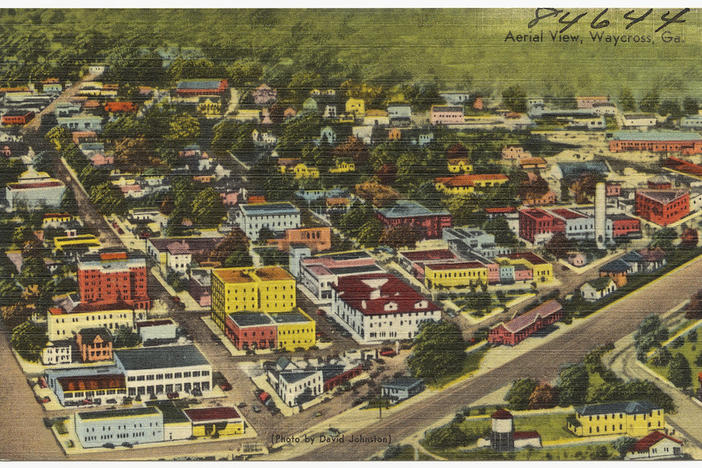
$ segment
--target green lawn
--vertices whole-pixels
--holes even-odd
[[[434,382],[427,384],[433,388],[440,388],[455,379],[478,369],[481,361],[488,349],[488,345],[468,354],[463,364],[462,369],[458,372],[440,377]]]
[[[575,436],[566,429],[566,423],[567,413],[560,413],[556,414],[549,414],[526,416],[515,416],[514,421],[516,431],[538,431],[544,442],[575,437]],[[459,425],[464,431],[482,434],[490,428],[491,422],[488,415],[483,419],[467,419]]]
[[[488,448],[480,449],[451,449],[435,450],[431,452],[451,460],[518,460],[522,461],[529,460],[537,461],[542,460],[569,460],[574,461],[619,459],[619,456],[610,444],[594,444],[588,445],[534,449],[528,448],[512,452],[496,452]],[[599,447],[604,447],[606,451],[606,455],[602,454],[595,454]]]
[[[674,356],[679,353],[682,353],[687,359],[690,364],[692,372],[692,385],[695,390],[699,388],[700,386],[697,376],[702,370],[702,366],[695,365],[695,361],[697,357],[702,351],[702,346],[700,346],[699,337],[697,342],[690,342],[686,339],[684,344],[682,347],[675,349],[670,346],[670,343],[667,347],[671,354]],[[645,364],[655,372],[668,379],[668,367],[655,366],[650,363]],[[702,331],[702,327],[698,328],[698,333]]]
[[[384,458],[384,460],[405,461],[410,460],[414,460],[414,452],[415,454],[414,448],[410,445],[404,445],[400,448],[400,452],[394,457]]]

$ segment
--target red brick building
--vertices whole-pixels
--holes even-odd
[[[7,126],[24,125],[30,122],[34,117],[35,113],[31,111],[9,111],[2,116],[1,121],[2,125]]]
[[[696,133],[688,132],[663,132],[655,131],[649,132],[627,131],[614,132],[612,139],[609,142],[609,149],[613,152],[640,151],[663,152],[680,152],[684,154],[698,154],[702,153],[702,137]]]
[[[128,254],[125,250],[104,250],[98,253],[85,255],[78,264],[78,284],[80,299],[83,304],[91,305],[125,304],[136,309],[149,309],[151,304],[147,289],[147,268],[145,258]]]
[[[277,326],[270,316],[259,312],[237,312],[228,315],[226,319],[224,332],[238,349],[273,349],[277,348]]]
[[[323,376],[323,391],[326,392],[331,390],[336,387],[345,383],[362,373],[363,369],[361,365],[356,366],[350,369],[345,370],[344,365],[336,365],[328,364],[320,368]]]
[[[607,217],[612,220],[612,235],[614,239],[625,237],[640,237],[641,231],[640,220],[632,217],[620,214],[615,214]]]
[[[111,113],[136,112],[137,108],[133,102],[125,101],[118,102],[108,102],[104,108],[106,112]]]
[[[554,323],[562,318],[564,313],[561,304],[554,299],[552,299],[517,317],[508,322],[500,324],[490,330],[488,334],[488,342],[494,344],[506,344],[514,346],[536,332]]]
[[[635,214],[649,221],[662,226],[666,226],[683,218],[690,213],[690,199],[688,191],[677,189],[671,190],[637,190],[635,197]]]
[[[541,209],[524,209],[519,211],[519,231],[520,237],[534,243],[537,236],[543,234],[561,232],[565,232],[566,225],[564,220],[549,213]]]
[[[433,211],[411,200],[398,200],[390,207],[378,209],[377,216],[384,225],[388,228],[404,224],[408,224],[414,227],[418,231],[420,238],[427,239],[431,239],[440,238],[444,228],[451,227],[452,223],[452,217],[448,211]]]
[[[319,252],[331,249],[331,228],[326,225],[321,227],[295,228],[287,229],[283,238],[277,239],[272,239],[267,242],[270,244],[276,245],[279,250],[288,251],[291,244],[303,244],[310,248],[312,252]]]

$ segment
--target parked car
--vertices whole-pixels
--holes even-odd
[[[170,392],[166,394],[169,399],[175,399],[179,398],[179,393],[177,392]]]
[[[271,400],[271,395],[264,391],[259,394],[258,395],[258,399],[264,404],[270,400]]]
[[[387,357],[393,357],[397,355],[397,354],[394,350],[390,349],[388,350],[381,350],[379,354],[382,356]]]
[[[255,405],[254,406],[253,404],[252,409],[255,413],[259,413],[261,412],[261,408],[259,406]]]
[[[122,446],[129,448],[132,448],[133,446],[133,444],[129,442],[124,442],[123,441]]]
[[[319,308],[321,309],[317,309],[316,314],[319,316],[326,316],[326,313],[323,309]]]
[[[376,361],[375,362],[379,364],[385,364],[385,362],[382,358],[378,358],[374,360]]]
[[[244,402],[240,402],[237,406],[240,408],[243,408],[247,406],[248,405]]]
[[[111,404],[116,404],[117,402],[117,400],[115,399],[108,399],[107,398],[106,403]]]
[[[254,390],[254,393],[256,397],[259,397],[260,394],[265,392],[262,389],[258,388]]]
[[[110,443],[107,443],[103,444],[103,447],[106,448],[114,449],[115,448],[114,444]]]
[[[171,299],[174,303],[180,303],[181,300],[179,296],[175,295],[173,295],[172,294]]]
[[[232,386],[231,385],[228,381],[224,380],[219,383],[220,388],[224,391],[228,391],[232,390]]]

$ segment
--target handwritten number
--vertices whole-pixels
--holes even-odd
[[[563,10],[552,8],[537,8],[535,11],[535,17],[528,24],[528,28],[532,28],[538,24],[540,20],[559,15]]]
[[[559,24],[563,24],[567,25],[558,32],[562,33],[564,32],[578,22],[580,19],[586,15],[586,13],[582,13],[574,17],[572,20],[568,21],[568,17],[570,16],[570,12],[565,12],[561,18],[559,18]]]
[[[691,10],[689,8],[685,8],[676,15],[671,19],[669,18],[670,12],[669,10],[661,16],[661,20],[665,22],[659,27],[654,31],[657,32],[666,27],[670,24],[677,23],[684,23],[687,21],[680,19],[678,19]]]
[[[591,29],[599,29],[607,27],[611,24],[610,23],[607,19],[603,19],[602,21],[598,22],[597,21],[608,12],[608,8],[606,8],[600,12],[592,21],[590,25]]]
[[[631,10],[627,12],[624,16],[624,18],[632,21],[624,28],[627,29],[642,21],[652,13],[653,9],[648,9],[644,14],[638,17],[636,17],[632,16],[635,11],[636,10]]]

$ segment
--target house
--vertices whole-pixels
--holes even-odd
[[[446,161],[449,173],[471,173],[473,170],[473,166],[468,158],[451,158]]]
[[[356,126],[352,127],[352,133],[353,137],[361,141],[367,145],[371,145],[373,141],[373,134],[374,126],[365,125],[363,126]]]
[[[251,109],[239,108],[235,117],[236,120],[241,121],[252,121],[257,123],[261,123],[261,109]]]
[[[228,91],[228,82],[226,79],[220,80],[205,80],[191,79],[189,80],[182,80],[177,83],[176,88],[176,94],[180,97],[208,95],[221,95]]]
[[[210,271],[203,269],[192,269],[190,273],[190,278],[188,286],[188,291],[192,298],[202,307],[211,307],[211,288]]]
[[[356,166],[352,159],[339,159],[335,161],[335,166],[328,171],[335,174],[355,172]]]
[[[423,380],[416,378],[401,376],[381,384],[381,397],[396,403],[410,398],[422,392],[425,388]]]
[[[649,434],[636,441],[634,445],[628,450],[625,456],[625,460],[645,460],[680,458],[683,454],[683,442],[668,435],[660,431],[654,431]]]
[[[547,162],[543,158],[537,157],[530,158],[523,158],[519,160],[519,164],[521,169],[525,170],[536,169],[545,169],[547,166]]]
[[[82,362],[92,362],[106,360],[111,360],[113,352],[112,346],[113,342],[112,336],[106,328],[83,328],[76,335],[76,344],[78,353]]]
[[[305,100],[302,105],[302,113],[311,114],[315,114],[319,112],[319,106],[317,100],[311,97]]]
[[[665,429],[664,409],[648,401],[625,401],[581,406],[575,409],[575,415],[567,418],[567,429],[578,437],[613,435],[620,434],[635,437],[640,437],[648,434],[652,431]]]
[[[410,105],[405,103],[390,103],[387,108],[388,117],[389,121],[389,125],[396,126],[411,126],[411,121],[412,113]]]
[[[580,289],[582,298],[588,302],[594,302],[603,298],[618,289],[616,284],[610,277],[606,276],[586,282]]]
[[[606,96],[579,96],[575,97],[577,108],[593,108],[597,104],[608,103],[610,99]]]
[[[692,155],[702,153],[702,138],[699,134],[692,132],[658,131],[643,132],[633,131],[618,131],[613,133],[612,137],[609,141],[609,149],[613,152],[642,151],[659,152],[678,152],[683,154]]]
[[[470,103],[471,97],[471,93],[464,91],[443,91],[438,94],[447,104],[456,106],[461,105],[466,105]]]
[[[655,114],[637,113],[624,113],[621,117],[620,125],[622,129],[649,130],[657,125],[657,119]]]
[[[463,106],[432,105],[430,112],[430,123],[434,125],[464,124],[464,110]]]
[[[209,391],[212,387],[212,366],[195,345],[184,345],[182,346],[164,346],[130,349],[119,349],[114,351],[115,366],[120,370],[126,380],[127,392],[130,397],[141,395],[142,399],[152,395],[165,397],[168,393],[177,392],[183,392],[191,394],[194,390]]]
[[[461,195],[471,193],[475,191],[482,191],[487,188],[500,186],[509,181],[508,177],[503,174],[463,174],[461,175],[435,178],[435,189],[447,195]]]
[[[319,170],[317,167],[309,166],[303,162],[299,162],[293,169],[295,179],[317,179],[321,176]]]
[[[627,274],[631,268],[628,263],[621,259],[616,259],[600,267],[599,271],[600,277],[607,277],[612,278],[618,289],[627,284]]]
[[[502,149],[501,155],[502,159],[507,160],[513,160],[528,159],[532,157],[531,152],[527,151],[522,147],[512,146],[507,146]]]
[[[337,140],[337,134],[335,130],[330,126],[326,126],[321,129],[320,134],[320,143],[323,144],[334,145]]]
[[[284,312],[293,310],[296,306],[296,287],[295,278],[282,268],[277,266],[270,266],[257,268],[227,268],[213,269],[211,279],[212,301],[212,320],[223,330],[225,326],[226,316],[231,312],[250,311]]]
[[[641,256],[642,262],[642,271],[652,272],[657,270],[666,265],[666,253],[659,247],[651,249],[647,248],[641,249],[636,252]]]
[[[161,343],[176,340],[178,325],[173,319],[166,318],[164,319],[157,319],[140,321],[136,323],[136,328],[142,341],[145,345],[149,342]]]
[[[580,252],[572,252],[568,254],[567,261],[572,265],[576,267],[581,267],[587,264],[587,261],[585,255]]]
[[[67,212],[55,212],[51,213],[45,213],[43,217],[42,222],[41,229],[58,228],[71,222],[76,221],[76,217]]]
[[[283,369],[276,367],[267,371],[267,380],[287,406],[293,406],[300,405],[315,398],[323,393],[323,375],[321,370],[315,369],[301,369],[291,363]]]
[[[55,78],[48,78],[42,82],[42,89],[43,93],[50,94],[59,94],[63,91],[63,87],[59,79]]]
[[[133,445],[164,441],[163,415],[157,407],[150,406],[141,408],[132,408],[103,411],[75,412],[74,417],[75,431],[79,442],[83,448],[90,448],[101,447],[107,443],[117,446],[127,443]]]
[[[507,322],[504,322],[492,328],[488,334],[488,342],[494,344],[502,344],[515,345],[537,332],[562,319],[564,312],[560,303],[554,299],[552,299]]]
[[[388,111],[371,109],[366,111],[363,120],[363,125],[368,126],[386,126],[390,124],[389,116]]]
[[[420,234],[420,238],[429,239],[441,238],[442,230],[447,227],[451,227],[452,218],[449,212],[445,210],[431,210],[411,200],[397,200],[394,204],[388,207],[377,209],[376,215],[387,228],[400,225],[409,225],[414,227]]]
[[[275,202],[271,203],[241,204],[238,207],[237,218],[238,224],[250,240],[257,241],[259,237],[261,229],[267,229],[273,232],[284,232],[286,229],[299,228],[301,224],[300,210],[291,203],[287,202]]]
[[[88,131],[101,131],[102,127],[102,118],[92,114],[81,113],[73,115],[57,117],[58,125],[68,128],[69,130]]]
[[[47,342],[41,353],[41,360],[42,364],[47,365],[68,364],[72,362],[72,344],[71,340],[56,340]]]
[[[340,277],[337,284],[332,286],[333,290],[332,305],[330,315],[352,334],[353,338],[360,343],[379,343],[413,338],[418,333],[420,323],[429,320],[438,321],[441,317],[441,308],[425,298],[396,276],[385,273]]]
[[[104,107],[105,112],[110,113],[128,113],[137,111],[137,107],[133,102],[125,101],[112,101],[106,103]]]
[[[222,101],[220,96],[199,96],[197,103],[197,113],[206,117],[216,117],[222,115]]]
[[[365,112],[365,103],[363,99],[353,98],[349,98],[345,104],[345,112],[348,114],[353,114],[356,119],[360,119],[364,118]]]
[[[264,83],[253,90],[251,93],[255,104],[261,106],[269,105],[273,103],[277,100],[277,90]]]
[[[231,407],[216,407],[212,408],[194,408],[184,409],[183,412],[190,421],[192,426],[192,436],[197,437],[228,436],[239,434],[243,434],[245,430],[245,424],[243,419],[235,408]]]
[[[636,191],[635,196],[635,214],[649,221],[662,226],[666,226],[675,222],[687,216],[690,212],[690,196],[689,191],[680,189],[658,190],[641,189]]]

